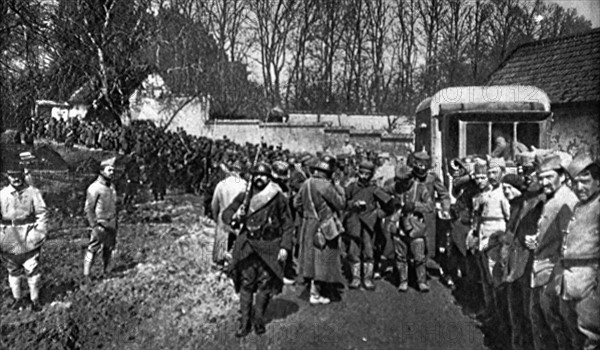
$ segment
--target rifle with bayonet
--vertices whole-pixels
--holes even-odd
[[[254,180],[255,175],[251,173],[251,176],[246,186],[244,195],[244,199],[240,207],[238,208],[237,213],[238,213],[237,218],[233,220],[231,226],[240,232],[243,230],[245,223],[247,214],[247,210],[250,204],[252,187]],[[255,158],[250,169],[252,173],[252,171],[255,167],[257,165],[262,146],[262,142],[258,147],[256,153]]]

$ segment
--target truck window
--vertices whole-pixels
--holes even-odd
[[[484,155],[489,153],[489,148],[488,123],[468,123],[466,126],[466,155]]]
[[[523,145],[528,148],[532,146],[537,147],[535,148],[540,148],[540,123],[517,123],[517,142]]]
[[[514,160],[514,155],[521,152],[526,151],[532,146],[539,148],[540,144],[541,124],[537,122],[459,122],[459,126],[462,125],[459,129],[459,156],[462,157],[469,155],[490,155],[493,157],[501,157],[507,160]],[[452,137],[448,137],[449,147],[452,143]]]

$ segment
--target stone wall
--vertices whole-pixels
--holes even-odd
[[[256,144],[263,138],[267,143],[275,145],[282,144],[284,148],[297,152],[330,152],[334,154],[339,154],[346,138],[353,144],[372,150],[391,152],[398,155],[404,155],[412,149],[413,138],[411,134],[388,134],[382,131],[360,130],[345,128],[333,128],[323,124],[317,124],[297,125],[285,123],[264,123],[257,120],[217,120],[206,123],[200,135],[212,138],[222,138],[226,136],[235,142],[243,144],[247,142]]]
[[[413,132],[410,128],[413,124],[410,117],[393,115],[357,115],[335,114],[322,114],[300,113],[290,113],[288,123],[296,125],[316,124],[323,123],[333,127],[340,127],[361,130],[380,130],[389,129],[394,120],[398,128],[403,128],[402,132],[407,133]]]
[[[554,114],[553,120],[550,127],[551,145],[554,149],[565,151],[573,155],[581,148],[588,148],[596,157],[600,157],[600,104],[587,104],[579,103],[577,104],[567,104],[553,105],[552,110]]]

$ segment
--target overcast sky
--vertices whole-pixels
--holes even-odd
[[[556,3],[560,5],[565,8],[574,8],[577,10],[578,14],[582,15],[592,22],[592,26],[595,28],[600,27],[600,0],[546,0],[544,1]]]

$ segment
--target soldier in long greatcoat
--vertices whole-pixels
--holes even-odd
[[[265,334],[265,312],[269,302],[273,295],[281,291],[283,283],[283,265],[292,248],[293,223],[287,199],[281,191],[280,187],[271,182],[271,168],[266,164],[260,163],[252,169],[253,180],[250,200],[246,208],[245,201],[246,193],[240,193],[222,214],[224,223],[231,225],[236,221],[241,223],[241,231],[234,244],[232,256],[232,274],[236,289],[240,294],[240,300],[241,322],[235,336],[244,338],[249,332],[253,323],[256,334]],[[254,311],[252,312],[254,295]]]
[[[294,206],[303,218],[299,239],[299,269],[298,274],[303,277],[306,281],[310,281],[310,304],[327,304],[332,300],[323,294],[326,287],[332,284],[344,284],[344,279],[341,272],[341,253],[339,236],[327,241],[323,248],[315,248],[314,237],[322,220],[332,215],[340,213],[345,206],[345,200],[344,191],[342,187],[333,183],[331,178],[333,173],[332,165],[324,161],[319,161],[313,168],[313,176],[304,182],[294,200]]]

